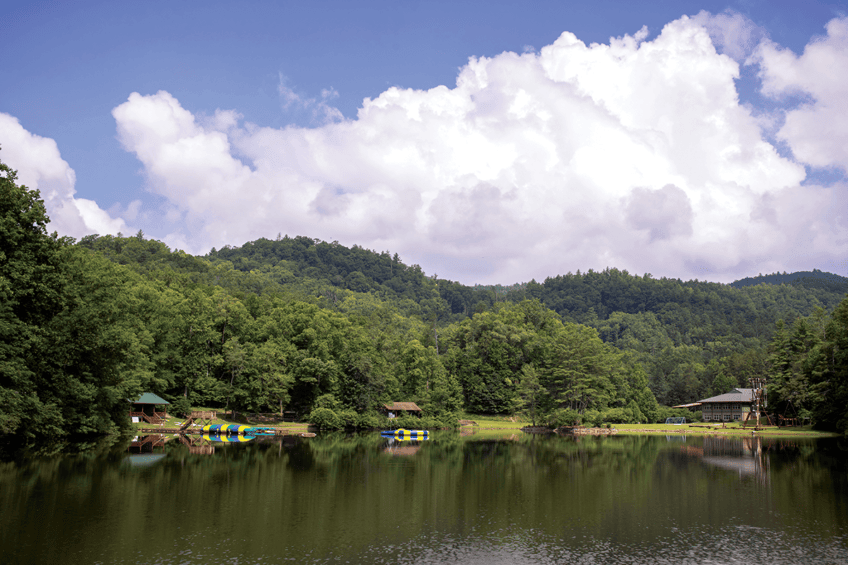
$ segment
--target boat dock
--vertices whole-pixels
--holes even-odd
[[[170,434],[201,435],[205,433],[208,434],[208,431],[204,431],[201,427],[193,428],[173,428],[151,427],[139,428],[138,432],[142,433],[161,434]],[[274,428],[274,436],[299,436],[305,432],[301,429]],[[270,434],[262,434],[265,435],[272,435]]]

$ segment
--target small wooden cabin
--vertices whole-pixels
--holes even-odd
[[[382,411],[390,418],[396,417],[402,415],[415,415],[419,417],[423,416],[423,411],[414,402],[394,402],[392,403],[383,405]]]
[[[130,416],[134,422],[139,422],[144,421],[152,424],[159,425],[163,424],[167,416],[167,405],[170,403],[153,393],[145,392],[137,400],[127,399],[131,403]],[[157,410],[158,407],[164,407],[160,410]]]

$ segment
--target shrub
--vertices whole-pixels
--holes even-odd
[[[337,412],[337,415],[343,423],[343,427],[348,428],[355,428],[360,427],[360,415],[355,411],[351,409],[348,409]]]
[[[581,415],[575,410],[568,408],[562,408],[556,410],[549,414],[546,420],[547,427],[555,428],[578,425],[581,423]]]
[[[168,411],[170,415],[183,417],[187,417],[192,411],[190,402],[187,398],[179,397],[169,403],[168,407]]]
[[[336,411],[339,409],[339,404],[334,395],[332,394],[325,394],[320,396],[316,399],[315,406],[317,408],[324,408]]]
[[[421,419],[413,416],[406,415],[402,415],[389,420],[389,428],[419,429],[421,425]]]
[[[375,413],[365,413],[363,414],[359,414],[357,420],[356,427],[360,429],[388,429],[391,422],[383,415]]]
[[[616,423],[631,423],[631,415],[627,413],[627,410],[620,408],[612,408],[605,410],[602,414],[602,420],[607,422]]]
[[[425,430],[454,429],[458,427],[458,419],[455,414],[447,413],[439,417],[435,416],[425,416],[420,418],[413,416],[404,415],[393,419],[383,419],[381,424],[377,427],[384,429],[396,429],[400,428],[412,430]]]
[[[592,427],[598,427],[603,420],[602,415],[599,411],[592,409],[586,410],[582,416],[582,421],[584,425]]]
[[[317,408],[309,414],[308,421],[322,430],[336,430],[343,429],[345,424],[342,418],[329,408]]]

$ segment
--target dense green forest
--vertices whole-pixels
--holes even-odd
[[[615,269],[572,274],[507,286],[468,286],[426,275],[419,265],[406,266],[398,256],[299,236],[260,240],[195,257],[143,236],[86,236],[78,242],[46,233],[48,217],[38,193],[17,184],[15,172],[0,163],[0,435],[7,444],[38,444],[74,433],[110,433],[128,425],[126,399],[151,390],[171,401],[176,412],[195,405],[264,412],[294,411],[330,426],[378,426],[377,406],[387,401],[415,401],[434,425],[452,425],[462,412],[523,415],[535,422],[551,424],[656,421],[671,413],[667,407],[745,385],[751,376],[769,377],[773,406],[800,411],[823,427],[846,429],[848,304],[839,278],[798,277],[786,284],[729,285],[632,275]]]
[[[211,253],[205,258],[218,265],[223,258],[241,273],[268,273],[277,268],[291,273],[290,284],[331,304],[343,290],[366,291],[401,308],[407,315],[416,316],[437,327],[447,327],[502,304],[534,299],[559,315],[562,321],[593,327],[603,341],[624,352],[646,371],[652,392],[663,406],[686,403],[739,386],[746,386],[752,376],[768,376],[770,344],[779,320],[790,322],[818,311],[831,312],[846,297],[848,278],[816,271],[785,275],[773,274],[726,284],[632,275],[616,269],[563,275],[522,284],[467,287],[459,283],[425,276],[418,265],[409,268],[387,252],[378,253],[356,247],[352,249],[303,237],[262,240]],[[435,346],[436,331],[424,341]]]

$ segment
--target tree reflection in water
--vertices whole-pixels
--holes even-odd
[[[848,492],[845,452],[837,441],[781,442],[755,438],[687,437],[683,440],[641,436],[568,438],[519,434],[509,440],[438,432],[425,442],[390,442],[376,434],[328,434],[313,438],[258,438],[244,444],[216,443],[214,453],[202,454],[175,438],[156,448],[157,462],[143,467],[124,464],[135,442],[95,447],[83,453],[0,464],[0,541],[5,549],[3,562],[47,562],[72,557],[79,562],[135,563],[314,562],[454,563],[641,562],[843,562],[848,552]]]

